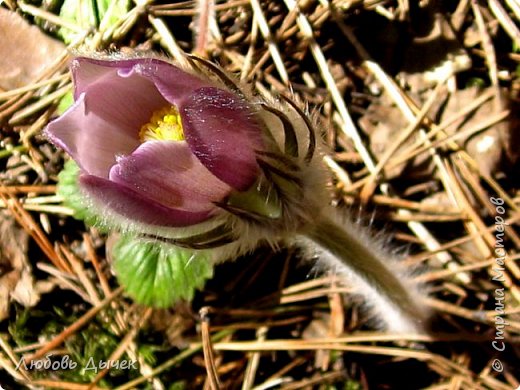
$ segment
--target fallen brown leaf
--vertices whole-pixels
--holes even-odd
[[[38,27],[29,25],[22,17],[14,12],[0,8],[0,36],[5,37],[9,37],[9,39],[3,39],[0,48],[0,90],[9,90],[21,87],[36,79],[39,74],[64,50],[65,46],[64,44],[45,35]]]
[[[33,278],[32,271],[27,258],[27,253],[29,237],[27,233],[17,225],[13,218],[4,211],[0,212],[0,321],[8,317],[9,313],[9,305],[13,299],[25,307],[32,307],[39,302],[41,292],[49,290],[49,283],[44,281],[35,283]]]

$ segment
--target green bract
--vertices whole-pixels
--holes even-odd
[[[192,251],[158,242],[153,242],[147,239],[141,239],[128,235],[122,235],[113,249],[114,266],[119,282],[125,289],[126,293],[139,303],[155,307],[164,308],[169,307],[177,301],[182,299],[189,300],[193,298],[195,290],[204,286],[205,281],[213,275],[213,268],[205,251]]]
[[[70,208],[74,211],[74,218],[86,221],[84,222],[91,226],[98,225],[99,220],[85,202],[78,185],[78,181],[77,181],[80,170],[79,166],[72,160],[70,160],[65,163],[63,170],[59,173],[58,177],[57,194],[62,197],[64,201],[64,205]]]

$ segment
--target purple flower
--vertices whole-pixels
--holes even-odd
[[[76,58],[72,63],[75,103],[71,108],[47,127],[46,134],[53,143],[66,151],[80,167],[79,186],[94,202],[121,216],[147,224],[176,227],[192,225],[206,220],[219,211],[214,202],[221,202],[233,191],[245,191],[256,181],[259,173],[255,151],[262,147],[262,129],[253,110],[241,97],[212,81],[205,80],[167,62],[148,58],[113,60],[102,60],[87,58]]]

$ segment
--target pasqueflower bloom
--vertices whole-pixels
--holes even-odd
[[[206,220],[217,210],[214,202],[222,201],[233,190],[244,191],[253,184],[260,172],[254,151],[262,147],[260,126],[247,103],[232,93],[166,62],[155,59],[139,59],[108,61],[77,57],[72,63],[75,104],[63,115],[48,126],[47,133],[51,141],[68,152],[81,169],[80,186],[94,201],[119,215],[145,224],[165,226],[187,226]]]
[[[281,241],[298,244],[321,256],[325,268],[332,269],[355,283],[390,329],[404,331],[414,330],[424,317],[422,308],[415,302],[416,287],[394,270],[399,268],[382,246],[349,222],[337,221],[328,201],[325,171],[322,166],[322,148],[312,122],[294,102],[286,98],[268,102],[253,95],[211,63],[192,57],[189,69],[156,58],[108,59],[76,58],[72,63],[75,104],[47,127],[46,134],[54,144],[63,148],[79,166],[78,186],[107,224],[143,237],[196,251],[211,250],[214,262],[243,253],[263,242],[276,246]]]

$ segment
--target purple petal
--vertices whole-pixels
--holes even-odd
[[[134,66],[142,62],[147,62],[154,61],[151,59],[123,59],[119,60],[103,59],[99,59],[84,57],[78,57],[73,59],[70,66],[73,79],[75,98],[86,91],[90,86],[100,81],[107,75],[112,76],[120,72],[123,73],[131,71]]]
[[[121,77],[131,77],[137,75],[150,80],[156,87],[165,99],[172,104],[177,104],[186,96],[190,94],[197,89],[206,86],[212,86],[211,82],[205,81],[186,71],[168,62],[150,58],[120,59],[122,60],[103,60],[81,57],[74,60],[72,64],[72,68],[75,87],[75,94],[77,95],[89,88],[92,84],[101,81],[106,73],[116,72]]]
[[[87,110],[84,93],[66,113],[49,124],[45,130],[46,135],[52,143],[62,148],[77,162],[81,169],[87,173],[107,178],[110,169],[115,163],[115,155],[131,153],[139,144],[139,140],[135,136],[116,124],[108,122],[91,111]]]
[[[85,174],[81,174],[79,178],[80,187],[97,203],[110,209],[121,216],[150,225],[177,227],[189,226],[203,221],[209,218],[210,213],[206,212],[195,213],[169,208],[151,200],[122,185],[94,176]]]
[[[213,202],[222,201],[232,189],[207,170],[192,152],[186,142],[164,141],[150,141],[143,144],[133,153],[129,156],[120,158],[117,165],[110,170],[110,180],[130,188],[143,196],[168,207],[194,212],[210,211],[215,209]]]
[[[118,68],[125,67],[121,64],[118,64],[118,61],[111,61],[99,60],[83,57],[79,57],[72,60],[70,67],[72,74],[74,89],[74,98],[77,99],[82,93],[86,92],[89,86],[98,82],[108,75],[112,75],[116,74]]]
[[[138,136],[141,126],[149,121],[153,111],[169,105],[159,92],[152,81],[136,74],[130,74],[122,77],[118,74],[117,69],[96,65],[89,62],[76,60],[74,64],[76,89],[82,92],[77,98],[77,102],[63,115],[48,126],[46,133],[53,142],[67,151],[81,167],[88,173],[107,178],[111,166],[115,164],[115,155],[130,154],[140,143]]]
[[[197,90],[179,107],[186,139],[193,152],[199,159],[213,174],[226,183],[238,190],[246,190],[256,180],[258,173],[255,150],[261,149],[262,141],[261,137],[262,131],[253,111],[241,98],[230,92],[218,88],[206,87]]]
[[[182,103],[183,100],[192,94],[196,90],[203,87],[210,87],[214,84],[208,80],[204,80],[170,63],[158,60],[148,60],[136,64],[128,74],[134,72],[153,81],[158,90],[167,101],[178,106]],[[125,73],[121,71],[121,76]]]
[[[102,118],[110,122],[116,123],[136,138],[142,125],[149,121],[154,111],[169,106],[169,102],[165,100],[157,89],[153,81],[132,71],[132,68],[113,68],[90,63],[84,60],[74,73],[74,82],[76,86],[76,92],[81,91],[86,93],[87,110],[91,111]],[[87,69],[95,68],[104,68],[104,74],[100,76],[100,72],[95,72]],[[97,75],[96,80],[92,76],[93,72]],[[115,65],[109,61],[103,64]]]

